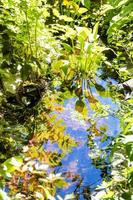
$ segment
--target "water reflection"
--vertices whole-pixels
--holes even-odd
[[[68,100],[67,99],[64,103],[64,106],[65,108],[63,112],[58,115],[58,119],[59,118],[63,119],[64,124],[69,128],[72,128],[72,130],[86,130],[89,126],[89,125],[88,121],[84,120],[83,116],[82,115],[82,114],[75,110],[75,106],[76,98],[72,98]],[[89,113],[89,109],[88,107],[88,111]]]
[[[68,186],[62,189],[57,189],[57,194],[64,198],[66,194],[75,193],[77,199],[81,200],[86,199],[91,199],[90,194],[96,187],[98,185],[102,182],[102,178],[108,174],[110,169],[109,167],[108,156],[110,151],[109,149],[112,137],[113,139],[119,131],[120,127],[119,125],[119,121],[116,117],[111,114],[105,117],[101,118],[97,118],[96,121],[95,129],[99,131],[103,127],[107,127],[102,130],[100,134],[93,138],[93,132],[91,128],[90,121],[83,117],[81,113],[75,111],[75,104],[76,98],[72,98],[64,101],[64,108],[62,112],[57,113],[57,118],[61,118],[66,126],[66,132],[70,134],[72,138],[73,138],[78,142],[78,146],[72,149],[72,152],[67,154],[61,161],[61,166],[55,167],[55,172],[61,173],[66,179],[68,183]],[[96,92],[95,88],[92,88],[94,95],[97,95],[97,97],[104,105],[109,105],[112,112],[116,111],[117,107],[110,97],[109,98],[105,98],[98,96]],[[45,146],[46,149],[52,151],[59,149],[57,144],[51,144],[49,141]],[[94,112],[92,111],[88,102],[86,100],[86,104],[88,111],[88,115],[90,119]],[[107,133],[107,136],[104,140],[102,132],[104,129],[104,137]],[[92,137],[93,139],[92,144],[91,141]]]

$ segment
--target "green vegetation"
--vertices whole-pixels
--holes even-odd
[[[94,151],[93,140],[97,137],[101,137],[102,142],[107,139],[106,127],[101,126],[99,131],[96,126],[97,117],[106,117],[111,111],[107,105],[103,105],[93,93],[91,88],[95,87],[96,91],[102,96],[111,98],[118,106],[118,112],[112,113],[120,119],[120,129],[117,137],[112,140],[110,147],[109,163],[110,167],[110,177],[106,176],[101,184],[97,189],[103,188],[107,191],[100,199],[117,200],[132,199],[133,171],[133,149],[132,151],[133,138],[132,134],[133,128],[133,51],[133,4],[132,0],[100,0],[102,1],[85,0],[1,0],[0,5],[0,108],[0,200],[36,199],[40,200],[55,199],[57,188],[63,188],[69,185],[62,174],[54,172],[54,167],[61,165],[61,160],[79,144],[66,131],[66,127],[56,115],[64,111],[64,100],[71,98],[76,98],[75,106],[75,110],[81,120],[84,119],[91,124],[89,130],[92,134],[88,136],[88,146]],[[44,149],[44,145],[49,141],[53,144],[58,144],[60,151],[48,151]],[[92,159],[95,165],[104,151],[106,157],[107,155],[106,149],[100,151],[99,156],[92,155]],[[106,89],[97,82],[97,77],[107,81],[107,87]],[[94,115],[90,119],[86,102],[87,100]],[[79,199],[73,193],[65,196],[65,199]],[[110,84],[110,78],[116,81],[116,84]],[[4,191],[8,188],[8,192]]]

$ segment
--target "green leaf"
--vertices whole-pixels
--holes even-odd
[[[114,9],[114,7],[109,4],[104,4],[101,9],[102,9],[100,13],[102,15],[103,15],[107,12]]]
[[[64,73],[66,75],[68,71],[68,65],[64,65],[62,68],[62,70]]]
[[[132,2],[130,3],[126,6],[124,6],[122,7],[120,12],[112,18],[109,29],[108,28],[108,32],[107,32],[109,37],[113,35],[115,31],[119,30],[123,25],[128,22],[129,23],[133,18],[133,4]]]
[[[20,168],[22,164],[23,160],[22,157],[18,156],[14,157],[13,157],[7,160],[1,165],[1,169],[0,172],[2,176],[10,176],[10,173],[14,172],[15,170]]]
[[[85,13],[89,10],[83,7],[81,7],[78,9],[78,12],[81,16],[84,12]]]
[[[97,38],[98,31],[99,23],[98,22],[97,22],[94,27],[93,30],[93,36],[94,42]]]
[[[43,189],[45,192],[47,199],[52,200],[57,200],[49,193],[51,192],[47,191],[49,190],[43,187]]]
[[[89,9],[90,7],[90,3],[91,5],[90,0],[81,0],[82,4],[87,8]]]
[[[124,5],[130,1],[128,0],[123,0],[119,2],[117,6],[118,7],[122,6],[123,5]]]
[[[59,73],[61,68],[63,64],[63,61],[62,60],[58,60],[52,63],[52,71],[56,73]]]
[[[57,17],[60,17],[60,14],[58,10],[54,8],[53,10],[53,14]]]
[[[60,18],[58,19],[63,20],[67,22],[72,22],[73,20],[74,19],[65,15],[62,15],[58,17]]]
[[[85,42],[86,39],[88,38],[89,34],[91,33],[90,29],[86,28],[86,27],[76,27],[76,30],[78,34],[78,38],[80,38],[79,40],[81,40],[82,37],[83,42]],[[79,41],[80,42],[80,41]]]
[[[71,52],[73,50],[71,46],[70,45],[66,43],[62,43],[62,44],[66,51],[67,50],[69,52]]]
[[[102,199],[106,199],[111,198],[114,196],[114,192],[112,191],[108,191],[107,194],[103,195],[102,198]]]
[[[31,65],[27,64],[23,66],[20,71],[22,80],[26,80],[31,73],[32,73],[32,69]]]
[[[4,69],[0,69],[0,75],[1,77],[10,78],[10,73]]]

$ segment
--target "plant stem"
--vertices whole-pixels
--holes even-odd
[[[27,30],[29,43],[29,46],[31,54],[32,56],[32,51],[31,42],[30,31],[29,26],[28,17],[27,10],[23,13],[25,13],[26,21]]]

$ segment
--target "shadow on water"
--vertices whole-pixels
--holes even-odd
[[[108,159],[110,151],[112,139],[117,135],[120,129],[119,121],[114,114],[117,110],[117,105],[113,101],[111,97],[103,97],[99,95],[94,86],[91,89],[94,96],[104,105],[110,106],[109,111],[110,109],[109,115],[101,117],[97,117],[96,120],[95,127],[92,127],[89,120],[84,119],[80,116],[82,115],[75,110],[75,103],[77,98],[73,97],[64,101],[64,108],[63,112],[57,113],[57,118],[61,118],[66,126],[66,132],[70,134],[72,138],[74,138],[79,144],[69,153],[63,158],[61,162],[61,166],[56,167],[55,170],[56,173],[60,173],[64,176],[68,183],[68,186],[62,189],[57,189],[57,200],[59,195],[61,197],[64,199],[65,195],[68,194],[74,193],[77,199],[82,200],[87,199],[91,199],[90,195],[94,190],[102,181],[105,178],[109,178],[110,170],[109,160]],[[57,149],[58,151],[58,145],[50,143],[50,140],[45,146],[46,149],[54,150]],[[88,112],[88,116],[90,120],[94,113],[93,113],[87,100],[85,100],[86,105]],[[102,86],[106,87],[106,81],[99,82]],[[96,130],[101,130],[100,135]],[[94,128],[96,129],[94,136]]]

